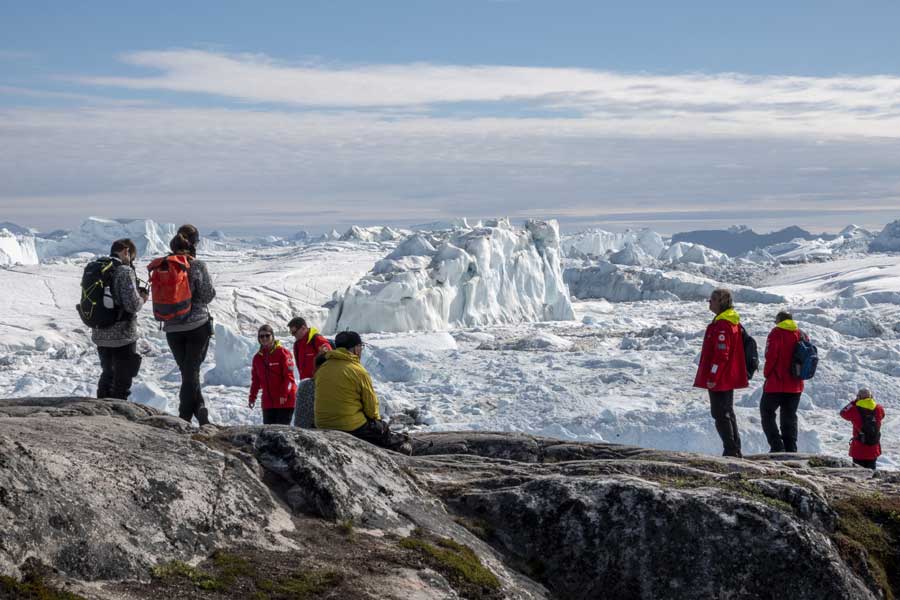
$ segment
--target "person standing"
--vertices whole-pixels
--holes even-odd
[[[706,329],[698,368],[693,386],[708,390],[711,414],[714,419],[717,431],[722,441],[724,456],[742,457],[741,442],[734,409],[734,390],[748,387],[748,379],[739,314],[734,310],[731,290],[720,288],[712,291],[708,302],[709,310],[716,315]]]
[[[851,422],[853,434],[850,443],[849,454],[855,464],[875,471],[877,459],[882,453],[880,442],[881,424],[885,415],[883,407],[874,400],[873,395],[866,387],[858,391],[856,399],[852,401],[840,411],[840,416],[844,419]]]
[[[792,376],[791,369],[794,350],[802,335],[801,331],[789,312],[781,311],[775,317],[776,324],[769,334],[766,342],[764,371],[765,381],[760,404],[761,423],[772,453],[779,452],[797,452],[797,440],[798,434],[797,411],[804,386],[803,380]],[[775,413],[780,410],[780,431],[775,419]]]
[[[130,394],[133,379],[138,374],[141,363],[141,357],[136,350],[136,343],[139,337],[137,322],[137,314],[143,306],[148,297],[147,290],[138,288],[133,263],[136,257],[136,245],[129,239],[125,238],[114,241],[111,246],[107,268],[113,270],[110,280],[110,299],[113,309],[117,309],[117,315],[114,323],[107,327],[92,327],[92,340],[97,347],[102,371],[97,385],[97,397],[127,400]]]
[[[290,424],[294,409],[296,387],[294,376],[294,365],[291,353],[275,339],[272,327],[266,324],[258,329],[258,340],[261,348],[253,357],[251,383],[249,399],[249,408],[254,408],[259,391],[262,390],[262,411],[264,424]]]
[[[294,427],[314,428],[314,408],[315,386],[312,379],[315,374],[317,364],[324,360],[325,353],[333,349],[329,341],[314,328],[308,326],[304,318],[295,316],[288,324],[288,328],[295,341],[293,345],[293,351],[299,377],[293,421]]]
[[[168,315],[157,315],[157,292],[154,286],[154,312],[158,319],[163,320],[167,341],[180,371],[182,380],[179,395],[179,417],[189,422],[195,417],[201,426],[209,423],[208,412],[201,390],[200,369],[206,357],[210,339],[213,334],[213,323],[207,305],[215,298],[216,293],[205,263],[196,258],[196,247],[199,240],[199,233],[194,225],[183,225],[170,243],[171,255],[152,261],[148,268],[151,272],[151,282],[153,286],[153,270],[162,270],[162,263],[167,262],[174,270],[181,269],[187,274],[188,289],[183,295],[186,299],[170,308],[176,316],[165,319]]]

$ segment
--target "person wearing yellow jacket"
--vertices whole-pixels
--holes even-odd
[[[326,353],[326,361],[315,371],[315,427],[321,429],[334,429],[344,431],[376,445],[409,454],[412,448],[405,436],[391,432],[388,423],[381,419],[378,399],[370,376],[359,360],[365,346],[357,332],[345,331],[337,334],[335,338],[335,349]]]

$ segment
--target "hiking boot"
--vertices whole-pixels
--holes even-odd
[[[407,441],[402,443],[396,448],[396,452],[400,453],[405,455],[412,456],[413,452],[413,448],[411,443]]]

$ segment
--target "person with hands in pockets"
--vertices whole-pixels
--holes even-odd
[[[699,364],[693,386],[708,390],[711,414],[714,419],[716,429],[723,443],[723,456],[742,457],[741,442],[734,409],[734,390],[748,387],[748,376],[741,333],[740,318],[733,306],[731,290],[719,288],[711,293],[708,304],[710,311],[716,315],[706,329]]]
[[[275,339],[272,327],[266,324],[260,327],[258,331],[259,350],[254,356],[252,366],[251,385],[248,404],[251,409],[255,406],[258,393],[262,391],[263,424],[290,424],[294,411],[296,387],[294,375],[294,363],[291,351],[284,347]]]

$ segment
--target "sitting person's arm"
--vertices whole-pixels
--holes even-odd
[[[360,378],[360,389],[361,401],[364,414],[368,420],[380,420],[379,405],[377,396],[372,384],[369,374],[361,369]]]

